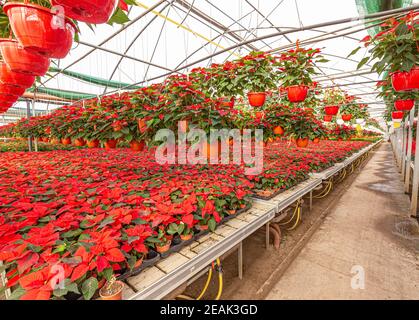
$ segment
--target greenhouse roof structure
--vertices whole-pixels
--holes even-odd
[[[358,64],[366,54],[368,48],[362,48],[353,56],[347,57],[365,36],[376,31],[383,17],[396,16],[418,6],[417,1],[407,0],[402,1],[328,0],[317,1],[301,0],[245,0],[241,1],[203,0],[139,0],[136,6],[130,7],[129,17],[131,21],[122,26],[99,25],[91,29],[86,25],[80,24],[79,41],[74,44],[70,53],[65,59],[53,61],[49,73],[17,103],[7,113],[0,115],[0,124],[13,122],[26,115],[26,101],[33,100],[37,102],[32,106],[34,114],[43,114],[61,106],[79,100],[137,88],[151,83],[163,81],[164,77],[174,73],[186,73],[195,67],[237,59],[252,51],[280,52],[294,47],[297,41],[304,47],[320,48],[328,62],[319,67],[316,81],[323,87],[341,87],[362,99],[358,102],[368,104],[371,116],[381,121],[385,108],[385,102],[376,98],[378,75],[371,72],[369,64],[357,69]],[[323,15],[312,15],[315,10]]]

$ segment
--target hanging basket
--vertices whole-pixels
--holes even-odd
[[[392,119],[395,120],[399,119],[403,119],[404,115],[405,114],[401,111],[393,111],[392,114]]]
[[[391,74],[391,79],[392,85],[395,91],[405,91],[410,90],[409,81],[409,73],[407,72],[395,72]]]
[[[0,84],[0,94],[4,95],[21,96],[24,94],[26,88],[14,86],[2,84]]]
[[[250,92],[247,94],[248,98],[249,104],[254,107],[260,107],[264,105],[266,98],[266,92]]]
[[[69,18],[84,22],[94,24],[100,24],[105,23],[109,20],[117,5],[120,0],[80,0],[76,1],[72,0],[51,0],[51,4],[54,6],[57,5],[63,7],[65,11],[65,15]]]
[[[5,63],[0,63],[0,82],[1,84],[13,86],[22,87],[26,89],[32,86],[32,85],[35,81],[35,77],[33,76],[20,73],[14,72],[9,69]]]
[[[27,50],[20,46],[16,40],[8,39],[0,39],[0,50],[2,55],[5,62],[8,66],[11,71],[16,72],[22,73],[35,76],[44,76],[48,70],[50,63],[49,58]]]
[[[325,122],[330,122],[332,120],[333,116],[331,115],[324,115],[323,119],[324,119]]]
[[[350,121],[352,117],[352,115],[350,114],[342,114],[342,120],[345,121]]]
[[[414,105],[414,100],[412,99],[408,99],[406,100],[396,100],[394,103],[395,109],[398,111],[410,111]]]
[[[6,103],[4,104],[8,105],[10,103],[14,103],[18,100],[19,96],[15,95],[8,95],[0,94],[0,104]]]
[[[296,143],[297,147],[302,148],[306,148],[309,142],[309,138],[298,138],[297,140],[296,138]]]
[[[339,110],[339,106],[325,106],[324,108],[326,115],[330,115],[333,116],[337,114]]]
[[[291,86],[286,88],[288,97],[288,101],[296,103],[297,102],[301,102],[305,100],[307,96],[308,91],[308,87],[304,85],[294,85],[296,86]]]
[[[46,57],[59,59],[63,58],[67,55],[71,48],[75,32],[77,30],[75,26],[68,18],[64,18],[53,14],[50,9],[38,5],[25,3],[9,2],[4,5],[3,9],[9,18],[12,31],[21,45],[26,49]]]
[[[417,67],[415,67],[410,70],[408,78],[408,87],[413,90],[415,89],[419,89],[419,68]]]

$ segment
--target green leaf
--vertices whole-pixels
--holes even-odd
[[[108,217],[103,220],[102,221],[99,226],[99,228],[103,228],[105,226],[114,222],[113,218],[112,217]]]
[[[361,48],[362,47],[358,47],[352,51],[346,58],[350,58],[349,57],[356,54]]]
[[[23,290],[23,288],[19,286],[16,290],[15,289],[9,297],[8,300],[19,300],[21,296],[23,296],[26,292],[24,288]]]
[[[357,66],[357,69],[359,69],[368,62],[369,58],[370,57],[364,57],[359,63]]]
[[[85,300],[90,300],[98,289],[98,282],[96,278],[92,277],[91,277],[83,282],[81,290]]]
[[[208,227],[210,230],[210,231],[214,232],[214,231],[216,227],[216,222],[214,218],[211,218],[208,222]]]

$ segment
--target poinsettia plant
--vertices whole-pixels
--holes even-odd
[[[280,54],[275,64],[277,68],[277,77],[281,82],[283,87],[287,87],[297,85],[304,85],[308,86],[312,85],[313,81],[312,77],[317,74],[314,66],[318,63],[323,63],[329,61],[320,54],[320,49],[314,49],[312,48],[306,49],[299,47],[298,42],[296,48]]]
[[[239,65],[239,67],[236,72],[235,84],[243,96],[243,91],[252,92],[264,92],[277,87],[277,75],[274,71],[274,65],[275,60],[273,56],[267,53],[261,52],[251,52],[251,53],[235,62]]]
[[[340,105],[345,103],[346,101],[345,93],[339,88],[328,88],[324,90],[323,95],[323,101],[324,105]]]
[[[371,70],[381,74],[385,71],[390,73],[398,71],[409,71],[416,65],[419,60],[419,56],[417,44],[417,40],[419,37],[419,30],[417,27],[417,21],[416,17],[418,13],[413,11],[398,19],[391,17],[380,25],[382,31],[378,33],[373,37],[367,36],[361,40],[365,47],[370,47],[369,54],[360,61],[358,65],[358,69],[369,62],[374,62]],[[358,47],[351,52],[349,56],[357,53],[361,47]]]

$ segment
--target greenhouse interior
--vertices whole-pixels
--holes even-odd
[[[138,300],[185,301],[267,300],[419,300],[419,169],[418,127],[419,63],[418,0],[78,0],[1,0],[0,47],[0,300]]]

